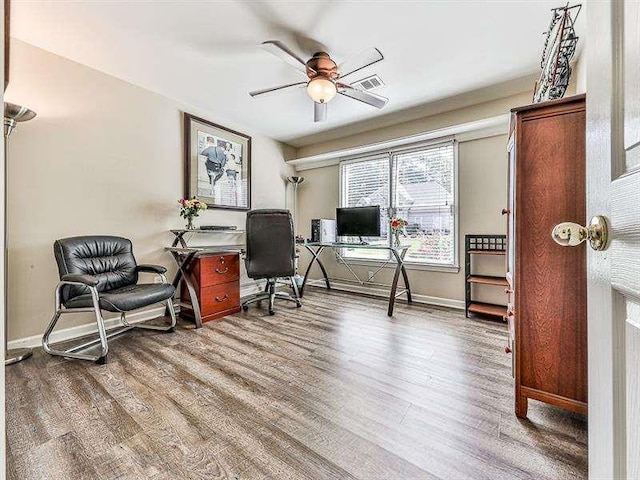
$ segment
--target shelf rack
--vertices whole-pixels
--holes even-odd
[[[472,285],[479,285],[498,286],[503,288],[507,288],[509,284],[505,276],[492,276],[473,273],[472,268],[472,257],[475,255],[483,255],[504,256],[506,253],[506,235],[482,234],[467,234],[465,237],[465,314],[468,319],[470,313],[492,316],[505,317],[507,309],[506,305],[501,305],[479,302],[472,299]]]

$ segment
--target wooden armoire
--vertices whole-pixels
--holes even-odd
[[[574,248],[564,248],[554,242],[551,233],[556,224],[567,221],[585,225],[585,95],[571,97],[512,109],[509,146],[508,205],[504,212],[508,216],[507,273],[509,301],[507,317],[515,383],[515,411],[517,416],[526,417],[529,398],[586,414],[587,408],[586,243]]]

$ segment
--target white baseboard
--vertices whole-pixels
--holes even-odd
[[[412,292],[412,302],[463,310],[465,309],[465,302],[460,300],[450,299],[417,294]],[[371,287],[367,287],[363,286],[331,281],[331,288],[337,290],[355,293],[360,293],[385,298],[389,298],[389,290]],[[309,281],[307,285],[317,286],[321,288],[325,288],[324,279]],[[401,300],[407,297],[399,296]]]
[[[56,343],[88,335],[97,334],[97,328],[94,320],[87,323],[72,327],[55,330],[50,337],[50,343]],[[164,314],[165,306],[159,306],[152,309],[137,312],[127,315],[127,321],[132,324],[153,319]],[[42,334],[40,334],[13,340],[8,342],[8,349],[21,348],[34,348],[42,346]],[[259,282],[255,281],[250,281],[241,285],[241,296],[246,296],[263,290],[262,289]],[[108,330],[121,327],[119,316],[105,317],[105,328]],[[180,312],[180,304],[179,300],[174,300],[176,313]],[[64,315],[58,324],[59,325],[64,322]]]
[[[95,321],[88,323],[72,327],[55,330],[50,337],[50,342],[55,343],[65,341],[84,336],[98,333]],[[161,306],[151,309],[133,313],[127,315],[127,321],[132,324],[146,321],[164,315],[165,306]],[[14,340],[8,342],[8,349],[19,348],[33,348],[42,346],[42,334],[32,336]],[[119,315],[105,318],[105,328],[108,330],[122,326]],[[64,314],[58,324],[64,321]],[[176,314],[180,308],[176,305]]]
[[[97,334],[95,320],[85,324],[54,331],[50,338],[51,343],[57,343],[92,334]],[[412,300],[417,303],[446,307],[463,310],[466,302],[457,300],[429,296],[412,293]],[[332,289],[355,293],[360,293],[379,297],[388,298],[389,294],[388,290],[336,282],[331,282]],[[164,314],[164,305],[155,308],[138,312],[127,315],[127,321],[132,324],[147,321],[160,316]],[[42,334],[14,340],[8,342],[8,349],[21,348],[35,348],[41,346]],[[248,282],[241,286],[241,297],[262,291],[261,284],[257,282]],[[119,316],[105,317],[105,328],[108,330],[122,326],[119,320]],[[324,280],[311,280],[308,285],[324,288]],[[176,315],[180,310],[180,301],[174,301]]]

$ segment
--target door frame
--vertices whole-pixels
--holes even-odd
[[[5,356],[4,345],[4,338],[5,310],[4,305],[7,300],[5,293],[6,272],[4,262],[4,255],[0,255],[0,299],[0,358],[2,359],[0,371],[0,478],[5,478],[6,461],[5,426],[5,367],[4,360]],[[2,38],[2,46],[0,49],[0,79],[1,87],[0,99],[2,102],[4,112],[5,68],[7,65],[5,57],[5,45],[9,37],[5,37],[5,29],[8,25],[8,19],[5,15],[9,2],[5,0],[4,2],[0,2],[0,7],[4,21],[0,25],[0,38]],[[4,199],[6,194],[5,189],[6,181],[4,168],[0,168],[0,196]],[[4,144],[5,140],[4,133],[0,137],[0,152],[3,167],[6,161]],[[0,204],[1,229],[4,230],[6,213],[5,208],[5,203],[3,200]],[[0,251],[5,251],[5,236],[3,230],[0,234]]]
[[[626,478],[625,322],[618,319],[623,318],[624,304],[622,296],[611,288],[611,253],[607,251],[599,252],[587,249],[588,346],[589,392],[589,478]],[[610,1],[590,3],[587,10],[589,29],[587,43],[587,154],[586,159],[587,181],[587,219],[599,214],[611,219],[611,182],[624,171],[624,120],[623,113],[624,91],[623,63],[624,57],[623,42],[624,2]]]

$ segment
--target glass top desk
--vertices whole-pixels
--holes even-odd
[[[313,257],[306,270],[302,286],[300,290],[300,297],[303,294],[312,266],[317,263],[323,275],[326,288],[331,289],[330,279],[319,255],[327,248],[334,252],[339,262],[347,268],[355,279],[340,279],[341,281],[354,282],[361,286],[380,286],[390,288],[387,315],[392,317],[396,298],[406,293],[407,302],[412,303],[409,280],[403,260],[410,246],[389,247],[391,246],[347,243],[304,242],[296,245],[305,247]],[[344,248],[356,249],[381,250],[390,252],[390,258],[382,263],[368,280],[362,280],[351,267],[341,252]],[[396,265],[392,285],[376,283],[372,281],[376,274],[393,261]],[[403,278],[404,288],[398,289],[398,285],[400,274]]]

